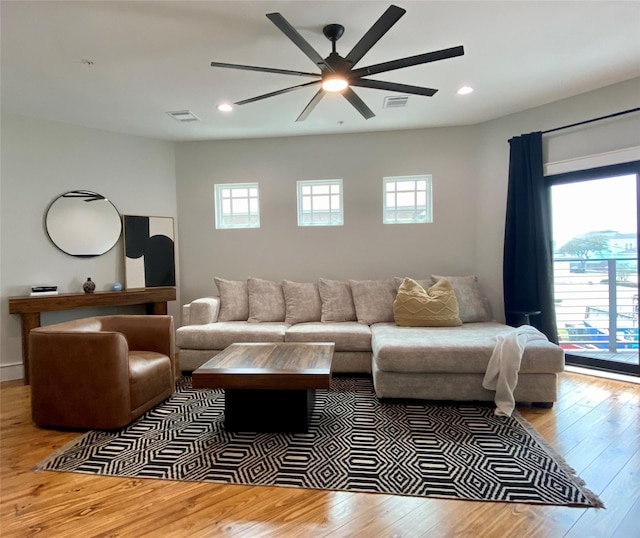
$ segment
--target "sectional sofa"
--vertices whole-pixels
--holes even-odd
[[[374,280],[333,280],[320,278],[317,282],[271,281],[255,278],[244,280],[215,279],[219,295],[197,299],[183,306],[181,326],[176,330],[176,342],[179,352],[180,368],[184,371],[192,371],[234,342],[335,342],[333,373],[371,373],[377,397],[469,401],[492,401],[495,393],[484,388],[482,382],[498,338],[513,332],[514,328],[492,320],[490,312],[475,276],[460,277],[446,277],[455,291],[461,324],[457,326],[433,327],[399,326],[394,318],[394,304],[402,278]],[[522,353],[517,385],[513,393],[516,401],[552,405],[557,399],[557,376],[564,368],[563,350],[548,340],[527,342]],[[434,275],[418,281],[426,289],[443,277]]]

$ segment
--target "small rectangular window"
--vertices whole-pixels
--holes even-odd
[[[260,228],[260,223],[259,208],[258,183],[249,183],[245,184],[215,184],[215,224],[217,229]]]
[[[320,180],[298,181],[297,186],[298,226],[332,226],[344,224],[343,216],[342,183],[341,179],[333,180]]]
[[[383,178],[383,223],[387,224],[404,223],[428,223],[433,222],[432,213],[432,178],[429,174],[419,176],[391,177]]]

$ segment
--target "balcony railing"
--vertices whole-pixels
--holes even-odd
[[[588,351],[592,354],[629,352],[634,351],[637,358],[638,342],[638,283],[637,258],[627,259],[600,258],[596,259],[558,258],[554,260],[554,283],[556,316],[559,340],[561,347],[583,354]]]

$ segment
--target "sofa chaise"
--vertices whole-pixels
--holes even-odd
[[[493,321],[475,276],[462,277],[447,277],[455,291],[461,324],[457,326],[431,327],[399,326],[394,318],[394,305],[402,278],[375,280],[340,280],[320,279],[316,282],[270,281],[251,277],[245,281],[214,278],[220,295],[196,299],[182,308],[182,326],[175,331],[181,371],[192,371],[234,342],[335,342],[333,373],[366,373],[372,375],[376,393],[379,398],[404,398],[467,401],[492,401],[496,392],[484,388],[482,382],[498,338],[516,330],[512,327]],[[517,385],[513,393],[515,401],[551,405],[557,400],[557,375],[564,370],[564,354],[562,348],[546,340],[527,342],[521,358]],[[443,278],[436,275],[418,282],[426,288]]]

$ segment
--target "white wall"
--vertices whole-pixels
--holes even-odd
[[[1,298],[2,304],[0,320],[1,342],[0,380],[22,378],[20,316],[8,314],[8,296],[28,294],[33,283],[57,283],[60,292],[80,292],[82,283],[90,276],[96,282],[97,290],[108,290],[114,282],[124,283],[124,264],[122,240],[105,255],[92,258],[79,258],[66,255],[50,243],[44,228],[43,219],[48,203],[67,190],[83,189],[96,191],[110,199],[121,214],[177,216],[176,203],[174,148],[172,143],[106,132],[17,116],[2,115],[1,192]],[[97,312],[82,310],[42,314],[43,325],[75,317],[83,317]],[[177,315],[179,301],[169,303],[170,313]],[[117,310],[132,311],[137,307],[125,307]]]
[[[215,293],[214,276],[232,279],[254,277],[311,281],[320,277],[364,279],[399,276],[428,277],[431,273],[468,274],[474,271],[476,242],[473,228],[476,216],[475,128],[466,127],[377,133],[176,144],[176,163],[180,225],[180,242],[182,299],[188,301],[207,293]],[[382,225],[382,178],[386,176],[433,174],[434,223]],[[296,212],[296,180],[343,178],[345,226],[333,227],[298,227]],[[261,229],[216,231],[214,223],[214,183],[259,182]]]

